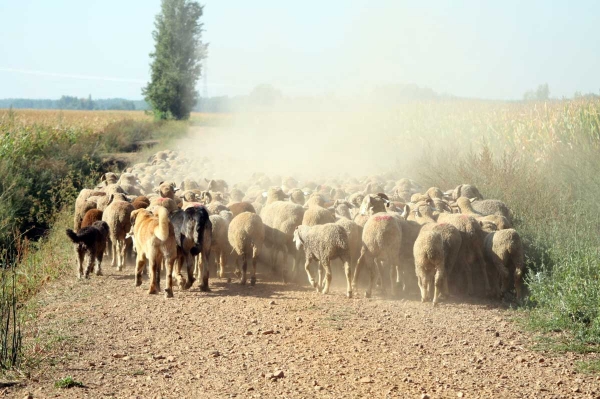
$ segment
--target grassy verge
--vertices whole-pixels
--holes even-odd
[[[0,340],[0,371],[34,363],[38,347],[22,349],[20,328],[21,324],[35,314],[35,302],[29,300],[47,284],[73,268],[72,246],[65,238],[65,229],[72,226],[73,203],[80,189],[94,186],[101,174],[109,170],[108,166],[102,162],[102,153],[131,151],[137,141],[156,140],[161,143],[154,150],[164,148],[173,140],[187,133],[187,124],[183,122],[156,122],[126,119],[108,123],[100,130],[78,125],[65,125],[62,121],[41,123],[23,123],[17,112],[9,111],[0,116],[0,249],[0,265],[3,270],[0,276]]]

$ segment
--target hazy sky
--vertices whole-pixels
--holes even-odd
[[[545,82],[549,84],[552,96],[572,96],[575,91],[599,93],[600,87],[600,35],[598,29],[599,1],[461,1],[455,0],[422,2],[393,0],[270,1],[206,0],[204,4],[204,38],[209,44],[207,83],[209,96],[246,94],[257,84],[270,83],[291,95],[330,93],[354,94],[383,83],[412,83],[433,88],[437,92],[472,97],[495,98],[521,98],[525,91]],[[0,0],[0,97],[57,98],[64,94],[77,96],[141,98],[141,90],[149,76],[149,54],[153,49],[152,33],[154,18],[160,8],[160,0],[18,0]]]

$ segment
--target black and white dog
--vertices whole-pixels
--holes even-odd
[[[189,207],[184,210],[178,210],[170,215],[170,220],[174,227],[175,234],[178,250],[178,257],[176,269],[177,277],[183,289],[187,289],[191,287],[195,280],[194,274],[195,270],[194,259],[196,257],[196,261],[200,261],[202,270],[200,274],[202,279],[200,286],[201,291],[209,291],[208,281],[209,279],[209,261],[212,238],[212,226],[207,209],[203,206],[199,205]],[[186,283],[181,276],[181,268],[184,263],[187,268],[188,279]]]

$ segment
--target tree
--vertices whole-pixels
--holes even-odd
[[[550,92],[549,87],[547,83],[543,84],[540,84],[535,91],[531,90],[526,92],[523,97],[525,101],[545,101],[549,100],[549,96]]]
[[[195,88],[201,73],[201,61],[205,58],[207,46],[201,42],[202,25],[199,21],[203,13],[203,7],[195,1],[185,0],[162,0],[160,13],[156,16],[153,37],[155,41],[155,51],[150,54],[151,60],[151,80],[142,92],[158,119],[187,119],[198,98],[198,93]]]

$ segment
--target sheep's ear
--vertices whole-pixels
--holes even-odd
[[[174,192],[176,192],[180,190],[181,189],[176,187],[172,190],[174,190]]]
[[[422,215],[419,209],[417,208],[414,212],[417,217],[421,217]]]
[[[469,201],[472,203],[478,199],[475,197],[474,198],[470,198]]]
[[[159,186],[163,184],[164,182],[165,181],[161,181],[160,183],[159,181]]]
[[[106,181],[106,174],[103,174],[101,177],[101,182]]]
[[[113,194],[112,193],[109,197],[107,204],[108,205],[109,205],[113,202],[114,198],[115,195]]]
[[[404,205],[403,212],[402,210],[401,216],[406,220],[410,212],[410,207],[408,205]]]
[[[266,198],[267,196],[267,192],[266,191],[262,193],[262,197]]]

